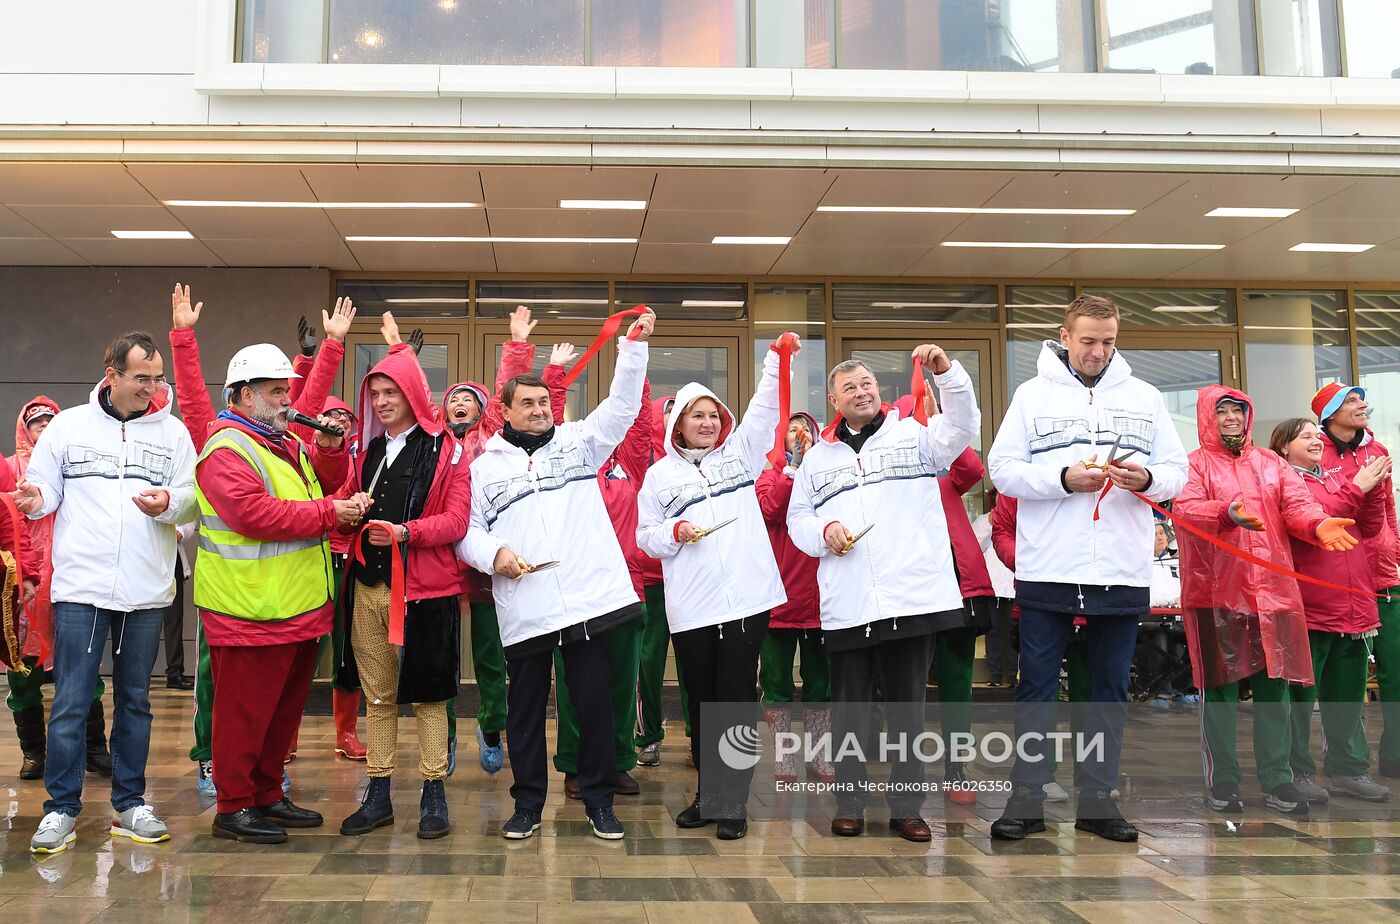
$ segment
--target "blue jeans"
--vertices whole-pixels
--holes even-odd
[[[126,613],[71,603],[54,603],[54,696],[48,730],[45,784],[50,796],[43,809],[76,817],[80,812],[86,753],[86,721],[108,633],[113,636],[113,708],[109,738],[113,767],[111,803],[118,813],[144,803],[145,775],[152,720],[149,698],[149,686],[162,631],[164,609],[149,609]]]
[[[1128,696],[1130,666],[1138,633],[1138,616],[1088,615],[1084,629],[1089,676],[1089,703],[1078,704],[1083,716],[1080,730],[1090,743],[1100,734],[1104,737],[1102,752],[1090,751],[1077,768],[1075,785],[1082,793],[1104,796],[1116,787]],[[1015,726],[1018,742],[1028,733],[1046,734],[1054,730],[1061,664],[1073,635],[1075,614],[1022,607],[1020,622],[1020,682],[1016,692]],[[1043,799],[1042,785],[1050,780],[1054,765],[1052,746],[1047,742],[1045,748],[1026,747],[1033,755],[1039,750],[1041,760],[1022,760],[1019,755],[1011,775],[1013,784],[1031,787],[1033,800]],[[1065,753],[1067,760],[1075,758],[1077,745],[1071,742]]]

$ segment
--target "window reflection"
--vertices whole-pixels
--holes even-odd
[[[350,0],[331,0],[330,8],[328,60],[332,63],[418,63],[483,65],[584,64],[584,0]]]
[[[1139,0],[1105,0],[1109,50],[1106,71],[1122,72],[1210,75],[1237,75],[1257,73],[1257,57],[1254,46],[1254,0],[1177,0],[1168,4],[1143,2]]]
[[[1400,47],[1395,38],[1400,35],[1400,4],[1392,0],[1346,0],[1343,7],[1347,71],[1349,77],[1400,78]]]
[[[1340,54],[1336,0],[1259,0],[1259,45],[1262,57],[1261,73],[1277,76],[1336,76],[1340,74]]]
[[[744,4],[729,0],[591,0],[591,64],[606,66],[695,67],[747,67],[747,11]]]

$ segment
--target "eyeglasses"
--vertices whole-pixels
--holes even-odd
[[[140,388],[146,388],[153,385],[158,386],[164,386],[167,382],[167,378],[163,375],[152,376],[144,375],[130,375],[119,369],[114,369],[120,377],[132,379]]]
[[[337,410],[329,411],[324,415],[338,420],[343,420],[347,421],[352,419],[351,415],[345,411]]]

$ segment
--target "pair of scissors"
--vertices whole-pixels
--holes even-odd
[[[1108,470],[1113,463],[1119,450],[1122,438],[1120,433],[1115,440],[1111,448],[1107,459],[1104,463],[1088,462],[1084,462],[1085,468],[1091,469]]]
[[[561,563],[557,560],[550,561],[534,565],[527,564],[523,560],[517,559],[522,569],[521,576],[555,568]]]
[[[731,524],[737,520],[737,516],[723,521],[711,527],[697,530],[695,536],[689,540],[687,540],[687,544],[692,544],[726,526]]]
[[[872,522],[857,534],[850,538],[842,550],[843,554],[850,551],[856,544],[861,539],[872,529],[874,524]]]

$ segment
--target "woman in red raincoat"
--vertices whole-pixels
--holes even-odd
[[[1289,683],[1314,683],[1304,606],[1296,582],[1181,530],[1178,535],[1181,554],[1182,607],[1195,684],[1203,691],[1202,740],[1208,805],[1217,812],[1243,812],[1235,737],[1240,681],[1248,679],[1254,700],[1254,748],[1258,775],[1267,807],[1288,814],[1307,814],[1307,802],[1295,788],[1290,767]],[[1247,554],[1293,571],[1289,536],[1342,551],[1357,543],[1344,529],[1354,521],[1329,518],[1291,467],[1275,453],[1252,445],[1253,407],[1248,395],[1222,386],[1209,386],[1198,391],[1197,412],[1200,449],[1191,453],[1189,481],[1172,506],[1178,519]]]

